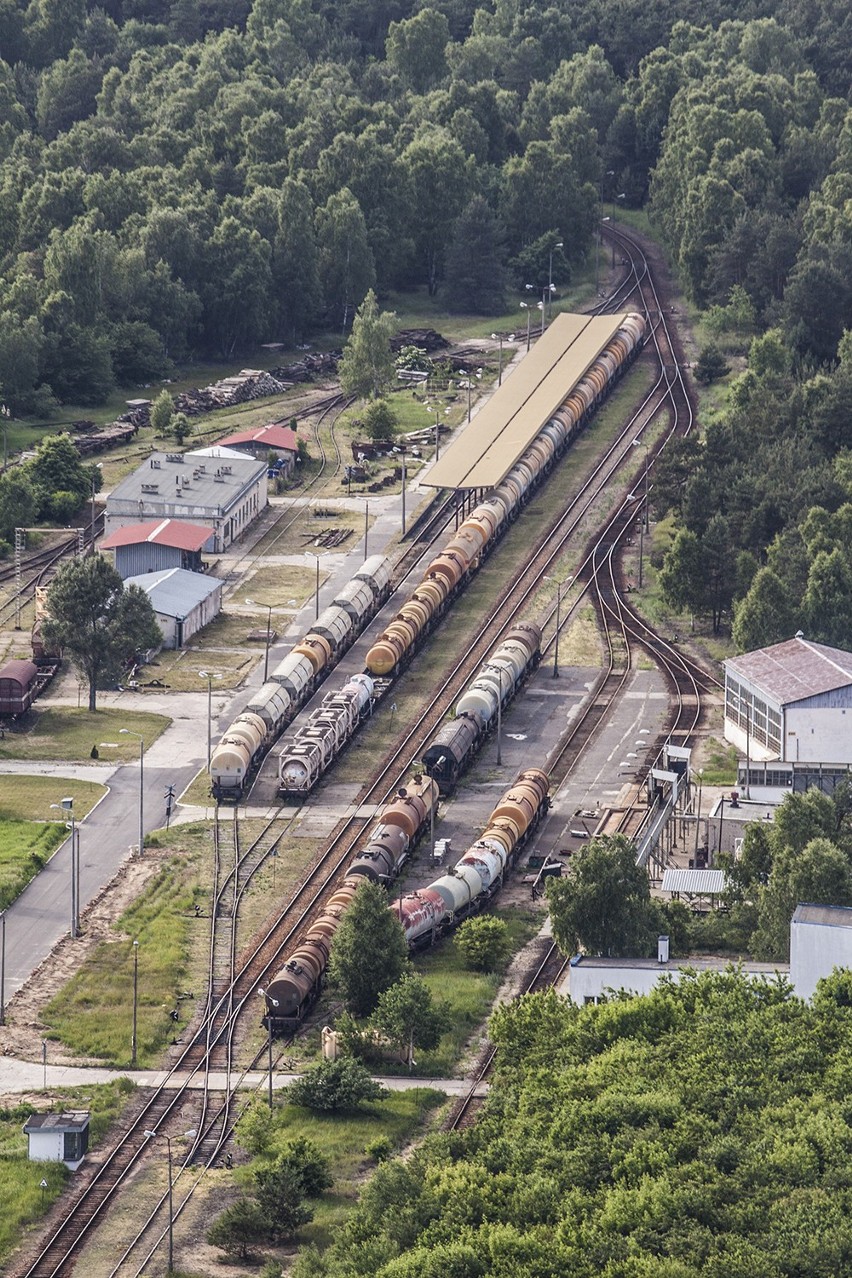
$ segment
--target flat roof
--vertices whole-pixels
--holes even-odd
[[[571,959],[571,968],[579,967],[609,970],[645,970],[656,969],[664,972],[671,969],[705,971],[724,971],[730,966],[737,967],[748,973],[760,974],[789,973],[789,963],[760,962],[751,960],[738,960],[732,957],[703,956],[697,955],[684,958],[671,959],[664,964],[653,958],[614,958],[599,956],[578,955]]]
[[[160,521],[151,521],[125,526],[116,530],[100,543],[100,549],[114,549],[118,547],[147,543],[157,544],[190,551],[201,550],[205,543],[212,536],[212,528],[168,518]]]
[[[852,928],[852,908],[848,907],[819,904],[799,903],[796,908],[792,921],[796,923],[812,924],[848,928]]]
[[[422,479],[424,485],[440,488],[491,488],[497,486],[574,388],[625,320],[626,314],[595,316],[562,313],[557,316],[529,352],[461,434]]]
[[[116,502],[176,503],[208,508],[215,512],[228,509],[258,478],[266,476],[266,463],[236,452],[224,461],[219,453],[214,457],[200,453],[188,452],[184,454],[155,453],[135,471],[119,483],[107,497],[107,513],[114,512]]]
[[[67,1111],[60,1113],[48,1113],[31,1115],[26,1121],[23,1130],[27,1133],[37,1130],[82,1131],[88,1127],[90,1122],[90,1111]]]
[[[852,653],[796,637],[787,641],[725,660],[725,670],[747,679],[782,706],[849,685],[852,681]]]
[[[136,585],[148,595],[154,610],[168,616],[183,617],[193,608],[213,594],[224,583],[217,578],[175,567],[155,572],[143,574],[127,578],[124,586]]]

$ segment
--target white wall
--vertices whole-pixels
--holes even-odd
[[[35,1131],[28,1133],[29,1149],[29,1161],[42,1161],[59,1162],[63,1161],[64,1141],[64,1133],[54,1129],[43,1131]]]
[[[794,920],[791,925],[791,978],[797,995],[808,1000],[813,994],[818,980],[829,975],[837,967],[852,968],[852,928],[814,923],[799,922]]]
[[[839,708],[800,708],[793,706],[786,713],[784,760],[793,762],[852,763],[852,711]]]
[[[565,991],[572,1001],[582,1005],[589,999],[599,999],[608,990],[623,991],[634,994],[646,994],[652,991],[663,975],[670,975],[676,980],[680,979],[680,969],[669,964],[662,964],[655,968],[613,967],[604,968],[582,962],[569,968],[568,987]]]

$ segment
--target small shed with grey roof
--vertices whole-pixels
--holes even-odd
[[[216,617],[221,609],[223,583],[219,579],[177,568],[143,574],[126,579],[125,586],[136,585],[148,595],[163,635],[163,648],[181,648],[193,635]]]
[[[64,1162],[71,1170],[76,1170],[80,1165],[88,1148],[90,1116],[89,1111],[67,1111],[60,1113],[46,1113],[31,1115],[22,1129],[28,1138],[28,1157],[30,1161]]]
[[[800,633],[792,640],[725,660],[725,738],[755,761],[852,764],[852,653],[811,642]]]
[[[811,998],[819,980],[830,975],[837,968],[852,968],[852,907],[824,904],[799,903],[791,919],[791,978],[797,994],[803,998]]]
[[[106,499],[105,528],[108,535],[125,525],[154,520],[175,519],[211,527],[213,535],[211,547],[214,553],[222,552],[240,535],[268,504],[266,464],[239,454],[227,457],[188,452],[184,453],[155,453],[134,472],[119,483]]]

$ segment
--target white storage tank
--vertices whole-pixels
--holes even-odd
[[[267,725],[271,732],[275,732],[277,726],[281,723],[288,713],[292,704],[292,700],[288,691],[277,682],[271,681],[264,685],[253,697],[246,707],[248,711],[260,716]]]
[[[290,694],[296,703],[300,705],[303,696],[314,675],[314,666],[305,655],[291,652],[271,672],[270,679],[282,685]]]
[[[381,555],[375,555],[367,558],[359,570],[354,575],[354,580],[364,580],[371,586],[377,598],[381,598],[389,587],[391,581],[392,565],[390,559]]]
[[[342,607],[332,604],[321,612],[315,623],[311,627],[311,633],[316,634],[328,640],[334,652],[338,652],[347,642],[353,630],[353,620],[349,613]]]

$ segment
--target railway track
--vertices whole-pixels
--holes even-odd
[[[355,814],[362,805],[376,804],[388,796],[418,757],[423,746],[467,680],[513,618],[528,605],[544,573],[559,556],[576,525],[579,506],[612,482],[625,459],[635,430],[635,418],[593,474],[579,497],[534,547],[522,572],[504,589],[492,613],[411,726],[391,748],[374,776],[362,791],[348,818],[341,822],[275,924],[239,961],[231,958],[233,977],[224,996],[227,1011],[222,1018],[231,1038],[239,1018],[249,1004],[254,1007],[256,991],[266,972],[280,963],[288,947],[329,894],[356,849],[367,821]],[[49,1240],[39,1259],[22,1273],[30,1278],[67,1273],[94,1222],[109,1204],[145,1146],[144,1129],[158,1131],[186,1098],[186,1084],[171,1089],[160,1088],[143,1106],[124,1136],[80,1193],[66,1221]],[[220,1037],[211,1008],[191,1044],[176,1063],[173,1075],[180,1069],[209,1072]],[[598,551],[590,563],[589,581],[597,581],[611,556]],[[219,1131],[224,1140],[233,1125],[233,1109],[220,1106]],[[662,404],[671,393],[671,378],[664,366],[658,382]],[[640,263],[632,269],[633,290],[637,289],[648,266]],[[237,828],[225,854],[239,860]],[[613,585],[613,600],[602,599],[601,608],[620,614]],[[628,639],[621,630],[627,650],[623,660],[614,659],[614,670],[629,664]],[[207,1161],[217,1142],[207,1137],[203,1154]],[[640,413],[658,410],[648,399]],[[624,502],[621,507],[632,516],[635,503]],[[654,329],[663,321],[657,312]],[[213,981],[211,1000],[218,992]]]
[[[80,541],[76,531],[73,536],[54,546],[24,557],[21,566],[21,585],[10,594],[0,605],[0,626],[6,624],[26,606],[34,596],[36,587],[46,585],[61,565],[64,559],[78,555]],[[104,516],[102,512],[96,519],[83,527],[83,549],[84,553],[103,532]],[[0,580],[15,580],[17,574],[14,566],[2,568]]]

